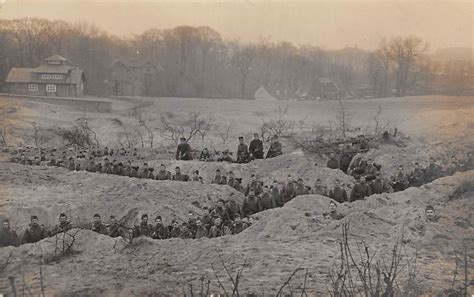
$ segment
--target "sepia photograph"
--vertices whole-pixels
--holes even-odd
[[[474,291],[474,0],[4,0],[0,0],[0,297],[168,297],[314,297],[472,297]]]

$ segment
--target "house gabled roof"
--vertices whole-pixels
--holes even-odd
[[[27,68],[12,68],[9,73],[5,81],[5,82],[16,83],[26,83],[30,82],[31,73],[31,69]]]
[[[45,59],[45,61],[67,61],[67,59],[57,54],[55,54]]]
[[[10,83],[51,83],[50,81],[46,81],[41,79],[39,75],[33,70],[37,69],[23,68],[12,68],[9,73],[5,81],[5,82]],[[85,81],[85,78],[83,70],[76,68],[71,68],[66,74],[70,73],[66,80],[67,81],[56,81],[53,83],[59,84],[63,83],[74,84],[79,84],[81,81],[81,79]]]
[[[60,73],[64,74],[68,73],[71,69],[75,69],[74,68],[68,65],[63,64],[61,65],[53,65],[43,64],[36,68],[31,69],[32,72],[37,73]]]

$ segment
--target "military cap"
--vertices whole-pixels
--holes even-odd
[[[35,215],[32,215],[30,218],[30,220],[37,219],[39,218]]]
[[[98,217],[98,218],[102,217],[98,214],[94,214],[93,218],[94,217]]]
[[[430,210],[434,211],[434,207],[430,205],[428,205],[427,207],[426,205],[425,212],[429,210]]]
[[[148,215],[146,214],[142,214],[141,218],[143,219],[144,218],[148,218]]]

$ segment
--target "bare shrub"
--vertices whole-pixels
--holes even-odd
[[[336,121],[338,129],[340,132],[341,137],[345,139],[346,138],[346,134],[350,128],[351,122],[352,114],[350,111],[346,100],[342,99],[338,99],[338,107],[336,117]]]
[[[236,122],[232,121],[228,123],[227,126],[222,128],[217,125],[214,126],[214,129],[220,137],[223,143],[224,146],[229,137],[231,132],[235,127],[235,123]]]
[[[195,136],[204,131],[209,131],[211,123],[211,118],[204,117],[201,113],[197,112],[190,112],[185,120],[181,121],[177,120],[173,120],[165,116],[161,116],[160,120],[161,126],[157,130],[158,134],[165,140],[173,142],[174,144],[178,144],[181,137],[185,137],[190,142]]]
[[[261,119],[262,123],[260,130],[262,137],[267,141],[266,139],[270,139],[271,135],[285,136],[293,132],[296,125],[295,121],[288,119],[288,112],[289,108],[288,105],[284,107],[279,106],[274,112],[270,119]]]

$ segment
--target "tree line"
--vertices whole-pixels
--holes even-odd
[[[85,71],[87,80],[86,91],[89,95],[106,96],[114,95],[114,88],[111,79],[111,66],[116,59],[138,58],[156,65],[157,69],[145,91],[146,96],[196,97],[209,98],[253,98],[256,90],[262,85],[280,95],[290,97],[299,92],[310,90],[319,78],[331,78],[345,96],[358,97],[368,96],[381,97],[433,93],[462,94],[470,90],[474,80],[472,63],[448,62],[434,62],[429,59],[427,44],[416,36],[397,37],[382,41],[380,47],[372,52],[352,47],[336,50],[331,50],[309,45],[298,46],[288,42],[274,42],[269,38],[262,38],[253,44],[223,38],[220,33],[210,27],[198,27],[182,26],[170,29],[150,29],[130,38],[121,38],[107,33],[88,23],[73,23],[57,20],[26,18],[27,19],[0,20],[0,81],[3,82],[12,67],[37,67],[45,57],[55,54],[60,54]]]

